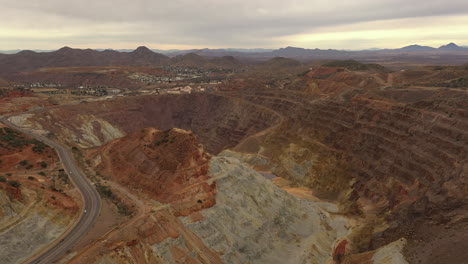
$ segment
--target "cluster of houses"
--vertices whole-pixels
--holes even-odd
[[[196,68],[188,67],[184,67],[167,66],[160,68],[168,72],[172,73],[176,76],[171,76],[163,75],[165,76],[154,75],[143,73],[133,73],[128,76],[128,78],[149,84],[162,84],[173,83],[179,81],[198,79],[206,79],[207,77],[214,70],[208,70]]]
[[[13,87],[16,88],[59,88],[63,87],[63,85],[59,83],[42,83],[36,82],[36,83],[18,84],[14,84]]]
[[[177,81],[185,80],[186,78],[182,76],[169,77],[167,76],[159,76],[142,73],[132,73],[127,77],[133,80],[136,80],[145,83],[150,84],[171,83]]]

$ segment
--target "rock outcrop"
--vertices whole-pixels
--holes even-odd
[[[209,157],[192,132],[179,129],[174,129],[163,131],[147,128],[118,139],[106,145],[90,152],[88,158],[95,161],[94,168],[100,173],[125,186],[143,191],[150,198],[166,204],[172,204],[177,209],[178,214],[187,215],[192,211],[196,211],[211,206],[215,203],[216,183],[208,183],[209,179],[207,174]]]

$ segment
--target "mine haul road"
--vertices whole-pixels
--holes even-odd
[[[52,263],[61,257],[79,241],[81,237],[87,233],[93,225],[99,215],[101,207],[101,199],[98,193],[94,187],[86,178],[75,161],[71,152],[67,147],[45,137],[30,132],[15,125],[9,121],[6,117],[0,116],[0,122],[12,128],[30,136],[54,148],[57,152],[66,172],[80,191],[84,202],[84,207],[79,219],[76,223],[74,227],[66,232],[66,234],[55,241],[47,248],[42,250],[43,252],[29,260],[25,263],[41,264]]]

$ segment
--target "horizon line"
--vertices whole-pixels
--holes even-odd
[[[459,45],[453,42],[448,43],[437,47],[419,44],[412,44],[397,48],[380,48],[376,47],[360,49],[342,49],[320,48],[308,48],[293,46],[289,46],[273,48],[264,48],[260,47],[254,48],[235,48],[231,47],[219,48],[211,48],[207,47],[203,48],[174,49],[168,49],[150,48],[145,45],[140,45],[136,48],[116,48],[118,49],[110,48],[84,48],[80,47],[76,48],[66,45],[59,48],[51,49],[0,49],[0,52],[12,52],[16,51],[19,52],[23,51],[44,52],[52,52],[57,51],[64,48],[69,48],[74,49],[85,50],[89,49],[99,51],[111,50],[118,51],[132,51],[136,50],[141,47],[149,48],[147,49],[151,50],[164,51],[168,52],[172,51],[176,52],[177,51],[203,50],[266,50],[271,51],[289,48],[295,48],[309,50],[325,50],[348,51],[366,51],[391,50],[395,50],[413,46],[426,47],[436,49],[452,44],[454,44],[462,48],[468,48],[468,45]]]

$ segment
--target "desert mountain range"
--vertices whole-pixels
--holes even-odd
[[[12,54],[0,54],[0,72],[15,72],[28,71],[46,67],[107,66],[115,65],[132,66],[174,66],[216,68],[232,68],[238,66],[241,62],[264,61],[278,57],[292,58],[301,61],[340,59],[353,59],[365,61],[382,60],[418,61],[423,60],[430,60],[436,63],[447,63],[462,64],[468,60],[468,48],[459,46],[453,42],[438,48],[416,45],[412,45],[397,49],[390,49],[357,51],[308,49],[293,47],[282,48],[275,50],[246,50],[224,49],[208,49],[173,51],[165,54],[159,53],[142,46],[132,51],[77,49],[65,47],[55,51],[45,52],[38,52],[25,50]]]

